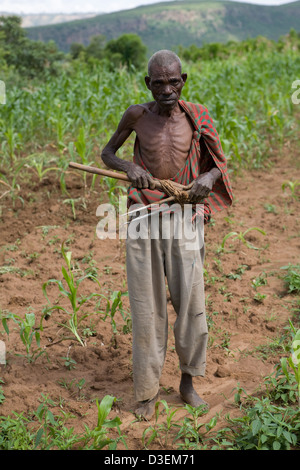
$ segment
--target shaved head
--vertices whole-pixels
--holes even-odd
[[[151,78],[151,72],[154,66],[164,67],[168,67],[176,63],[178,64],[180,72],[181,74],[181,62],[178,56],[173,52],[169,50],[161,50],[151,55],[153,56],[149,59],[148,66],[148,74]]]

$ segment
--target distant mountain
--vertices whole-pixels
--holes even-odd
[[[261,35],[274,40],[289,32],[291,28],[300,30],[300,1],[278,6],[268,6],[226,1],[181,0],[150,5],[108,14],[98,15],[92,18],[74,21],[53,25],[36,27],[27,29],[28,37],[32,39],[45,41],[54,40],[62,51],[68,51],[70,43],[77,42],[87,45],[93,35],[103,34],[107,40],[118,37],[125,33],[135,33],[139,35],[151,53],[155,50],[165,48],[171,49],[181,45],[186,47],[192,44],[200,46],[204,43],[215,42],[226,42],[230,40],[241,40]]]
[[[45,25],[50,25],[54,24],[63,23],[76,20],[90,18],[100,14],[92,11],[91,13],[73,13],[69,14],[61,13],[52,13],[54,14],[49,13],[29,14],[18,14],[18,16],[22,18],[22,27],[26,28]],[[15,13],[5,12],[0,12],[0,16],[7,16],[16,15]]]

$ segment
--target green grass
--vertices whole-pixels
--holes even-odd
[[[109,415],[116,398],[108,395],[103,398],[100,403],[96,400],[97,410],[96,408],[97,422],[94,428],[85,427],[85,431],[81,433],[74,433],[74,427],[67,425],[67,421],[74,418],[74,416],[64,412],[62,409],[60,413],[53,413],[52,409],[58,405],[50,397],[41,395],[40,403],[36,410],[29,413],[27,415],[14,413],[7,417],[0,416],[0,450],[100,450],[104,449],[114,450],[118,448],[120,441],[126,449],[126,441],[120,429],[121,420],[118,416],[109,420]]]
[[[296,264],[296,265],[289,264],[288,266],[285,266],[281,268],[286,273],[283,275],[284,281],[285,283],[289,293],[293,293],[300,294],[300,264]]]

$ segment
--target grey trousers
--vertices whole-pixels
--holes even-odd
[[[143,233],[144,237],[134,237],[128,232],[126,243],[126,262],[129,298],[132,318],[133,346],[133,375],[135,399],[141,401],[152,399],[157,393],[159,389],[159,382],[166,355],[168,332],[167,299],[166,280],[169,290],[172,304],[176,313],[176,320],[174,326],[175,347],[179,358],[180,370],[193,376],[205,376],[207,338],[208,334],[205,310],[205,304],[203,274],[204,251],[203,228],[196,228],[195,235],[198,239],[194,243],[187,237],[183,229],[184,219],[171,214],[170,218],[163,216],[158,229],[149,218],[146,229]],[[170,230],[163,231],[168,222]]]

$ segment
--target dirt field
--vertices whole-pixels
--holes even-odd
[[[238,383],[249,393],[256,393],[264,377],[271,373],[280,356],[280,349],[272,348],[281,336],[289,318],[295,297],[288,294],[282,278],[282,266],[299,262],[300,235],[299,200],[292,199],[290,189],[282,190],[282,182],[300,180],[299,149],[286,143],[282,153],[278,151],[267,169],[232,176],[235,199],[233,207],[217,215],[211,225],[206,228],[206,294],[209,325],[209,346],[206,378],[195,379],[196,389],[210,405],[210,410],[204,419],[208,420],[217,413],[237,413],[232,401]],[[70,203],[65,203],[55,176],[49,173],[40,184],[33,175],[21,189],[24,205],[17,199],[14,207],[8,198],[3,199],[0,223],[0,266],[14,268],[0,271],[0,309],[22,316],[31,309],[35,313],[37,325],[47,302],[43,294],[42,285],[50,279],[62,279],[61,267],[65,264],[60,249],[64,240],[79,273],[88,268],[96,269],[102,292],[109,297],[113,291],[127,292],[124,241],[98,239],[94,233],[99,219],[96,215],[96,208],[103,200],[97,190],[85,193],[81,175],[70,175],[67,180],[70,197],[76,199],[85,196],[85,201],[76,201],[76,220],[74,220]],[[141,435],[149,423],[135,421],[134,413],[131,352],[131,333],[122,331],[124,321],[120,315],[117,320],[119,332],[112,342],[112,328],[108,317],[104,323],[98,315],[92,315],[86,323],[93,335],[87,336],[85,347],[73,340],[58,342],[62,327],[56,324],[64,318],[62,312],[53,312],[41,334],[41,344],[47,352],[31,363],[24,357],[25,351],[16,324],[9,322],[10,334],[3,332],[0,338],[6,343],[7,365],[1,371],[5,399],[0,408],[2,416],[36,410],[42,394],[51,398],[57,405],[52,412],[66,411],[76,416],[70,422],[76,432],[84,431],[84,424],[91,428],[97,424],[96,398],[100,400],[106,395],[113,395],[119,400],[111,415],[119,414],[129,450],[142,449]],[[161,380],[161,399],[165,399],[170,406],[182,406],[178,391],[180,376],[172,331],[174,312],[169,302],[170,331],[168,352]],[[259,249],[250,248],[240,241],[229,237],[223,254],[218,250],[225,235],[232,231],[243,232],[252,226],[264,230],[265,235],[253,230],[245,238]],[[80,285],[80,292],[90,293],[99,291],[97,284],[88,278]],[[51,302],[60,301],[58,287],[54,285],[48,289]],[[96,303],[92,300],[83,308],[92,313]],[[264,282],[255,289],[252,282],[257,277]],[[129,311],[128,298],[124,294],[123,305],[125,311]],[[65,367],[66,358],[73,360],[72,367]],[[81,390],[76,386],[82,379],[86,380]],[[152,448],[160,448],[154,442]]]

